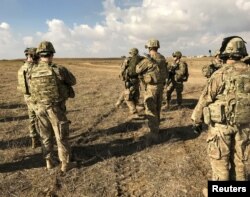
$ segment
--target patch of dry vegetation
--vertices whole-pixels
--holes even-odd
[[[58,167],[50,171],[45,170],[45,165],[40,148],[32,150],[30,146],[30,140],[28,136],[28,120],[27,109],[22,95],[16,91],[17,79],[17,71],[22,64],[22,60],[8,61],[0,61],[0,89],[0,196],[40,197],[47,196],[101,197],[106,196],[146,196],[168,197],[185,196],[192,197],[201,195],[201,190],[206,184],[207,178],[211,176],[209,163],[207,158],[205,141],[206,133],[198,137],[192,133],[190,116],[206,80],[201,74],[201,66],[210,61],[207,57],[203,59],[186,59],[190,67],[190,80],[185,84],[184,95],[184,107],[180,111],[175,108],[174,103],[171,111],[162,111],[162,118],[160,136],[160,140],[156,143],[149,146],[145,143],[144,119],[134,120],[127,120],[128,110],[124,104],[119,110],[113,107],[124,86],[118,76],[121,59],[56,59],[56,62],[69,68],[75,75],[77,79],[77,84],[74,88],[76,93],[75,99],[69,99],[67,106],[68,112],[67,116],[72,122],[71,127],[70,142],[72,146],[73,159],[78,162],[78,168],[73,169],[66,174],[61,174]]]

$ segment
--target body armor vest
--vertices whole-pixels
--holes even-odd
[[[38,66],[34,67],[31,72],[31,79],[30,84],[31,88],[31,97],[33,101],[37,103],[48,104],[55,102],[58,102],[62,100],[59,95],[58,80],[55,73],[50,65],[46,63],[39,63]]]

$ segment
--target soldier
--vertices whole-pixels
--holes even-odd
[[[173,64],[168,67],[169,73],[169,77],[167,81],[167,94],[166,92],[167,101],[166,106],[165,104],[164,109],[168,109],[170,104],[171,99],[171,95],[175,89],[176,91],[178,108],[180,108],[182,103],[182,94],[184,86],[183,83],[184,81],[185,83],[188,79],[189,74],[188,71],[188,66],[186,62],[182,61],[181,62],[182,53],[179,51],[177,51],[172,54],[174,60]]]
[[[222,60],[221,60],[219,55],[220,53],[220,52],[218,49],[215,53],[214,58],[210,64],[208,65],[204,65],[202,68],[202,73],[206,78],[210,78],[213,73],[220,68],[221,68],[222,64]]]
[[[53,56],[55,52],[54,48],[51,42],[43,41],[39,45],[36,51],[40,58],[38,65],[32,69],[30,76],[31,92],[31,97],[35,105],[35,110],[37,118],[37,122],[41,138],[44,156],[46,160],[47,169],[50,169],[54,167],[53,156],[53,136],[55,136],[58,149],[58,155],[61,162],[61,171],[65,172],[73,167],[74,167],[74,163],[70,162],[71,157],[71,153],[69,144],[68,140],[69,134],[69,126],[71,122],[67,119],[66,114],[66,100],[69,98],[73,98],[74,94],[72,86],[76,84],[76,79],[70,71],[64,67],[53,63]]]
[[[142,81],[145,86],[144,101],[145,109],[145,113],[147,117],[148,121],[148,125],[150,133],[149,134],[149,139],[154,140],[157,138],[159,132],[160,116],[161,107],[163,94],[164,84],[165,86],[166,78],[168,77],[167,64],[164,56],[157,52],[160,47],[159,41],[155,39],[151,39],[146,43],[145,48],[149,50],[149,55],[136,65],[136,73],[138,73],[139,77]]]
[[[135,71],[136,71],[136,66],[142,59],[142,57],[138,55],[139,52],[137,48],[131,48],[129,52],[129,57],[125,59],[121,66],[121,72],[120,76],[121,76],[123,81],[124,81],[125,86],[125,90],[120,96],[118,100],[115,105],[118,107],[125,101],[129,109],[131,115],[134,117],[138,116],[138,113],[136,107],[138,104],[139,99],[140,95],[140,89],[139,91],[140,85],[138,75]]]
[[[209,126],[208,131],[207,143],[208,147],[208,155],[210,159],[210,163],[212,168],[212,180],[217,181],[226,181],[230,180],[243,181],[247,180],[246,167],[246,163],[248,159],[248,155],[250,140],[250,96],[250,67],[239,59],[246,57],[247,55],[247,51],[245,46],[245,42],[241,37],[235,36],[224,38],[220,51],[220,57],[225,62],[219,70],[218,70],[212,75],[202,93],[192,115],[191,119],[193,120],[194,130],[196,133],[200,133],[202,129],[202,124],[203,120]]]
[[[30,91],[30,87],[28,78],[28,74],[34,65],[36,65],[38,60],[38,56],[36,54],[36,48],[26,48],[24,52],[26,57],[26,59],[24,63],[18,71],[18,90],[20,90],[24,95],[24,99],[26,103],[28,108],[29,124],[29,135],[31,138],[31,146],[33,149],[37,147],[39,144],[39,136],[35,126],[36,118],[35,112],[33,108],[33,104],[31,100]]]

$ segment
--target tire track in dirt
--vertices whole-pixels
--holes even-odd
[[[190,162],[193,164],[195,170],[196,168],[198,172],[199,171],[204,178],[205,180],[207,177],[207,170],[205,169],[204,168],[202,157],[198,157],[196,156],[200,154],[198,153],[194,154],[194,151],[198,151],[195,148],[195,147],[199,147],[197,146],[202,143],[198,137],[190,141],[182,141],[182,144],[184,149],[186,153],[186,155],[189,155]],[[181,115],[178,121],[179,125],[184,125],[187,121],[187,117],[189,118],[188,114],[187,113],[186,115],[187,111],[182,111],[182,117]]]
[[[146,180],[145,173],[146,172],[141,171],[141,168],[142,162],[139,157],[132,156],[129,156],[125,157],[120,157],[116,159],[114,167],[114,171],[116,175],[116,183],[117,197],[147,196],[151,196],[151,194],[149,195],[147,194],[151,191],[146,187],[148,184]]]

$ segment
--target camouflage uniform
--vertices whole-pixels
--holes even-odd
[[[149,49],[150,53],[149,57],[142,60],[136,67],[136,71],[145,86],[144,101],[145,109],[145,113],[147,117],[148,121],[148,126],[151,133],[158,134],[159,130],[160,120],[160,115],[163,93],[163,91],[167,76],[168,76],[167,67],[166,61],[164,56],[155,51],[160,47],[158,40],[150,39],[145,47]]]
[[[248,103],[241,107],[245,108],[248,114],[242,113],[241,114],[246,117],[243,118],[244,123],[238,123],[230,120],[239,116],[233,111],[236,107],[231,108],[229,105],[236,97],[229,96],[237,90],[234,88],[244,88],[248,95],[250,91],[249,85],[250,81],[249,74],[250,76],[250,67],[237,59],[227,60],[228,64],[223,64],[222,68],[214,73],[209,80],[207,85],[203,91],[195,108],[191,117],[197,127],[199,125],[205,120],[209,125],[207,141],[209,158],[212,169],[212,180],[216,181],[217,180],[223,181],[232,180],[243,181],[247,180],[246,171],[246,162],[248,159],[249,146],[250,142],[249,105],[249,96],[248,97]],[[236,76],[244,75],[248,72],[248,84],[243,87],[237,85],[236,81],[231,79]],[[230,37],[228,42],[230,47],[230,43],[243,43],[242,39],[237,37]],[[244,51],[241,53],[244,57],[246,52],[245,47],[241,47],[236,51]],[[230,102],[227,100],[224,98],[230,98]],[[204,113],[209,111],[209,115]],[[235,46],[244,46],[239,44]],[[231,59],[233,57],[228,55]]]
[[[202,68],[202,72],[203,76],[207,77],[205,78],[210,78],[213,73],[217,70],[222,67],[222,63],[223,63],[221,59],[219,57],[219,50],[217,50],[214,56],[214,60],[210,63],[212,64],[206,65],[205,64]]]
[[[139,100],[140,94],[140,83],[138,78],[138,74],[135,71],[135,67],[142,59],[143,58],[138,55],[138,49],[134,48],[132,48],[129,53],[131,57],[126,58],[122,64],[121,67],[121,73],[120,75],[125,83],[125,89],[120,96],[117,102],[116,103],[116,107],[119,107],[122,103],[124,100],[129,108],[130,114],[136,114],[137,112],[136,106],[137,106]]]
[[[35,56],[36,48],[28,48],[24,51],[26,56],[31,55],[33,60],[31,61],[25,61],[25,62],[18,71],[18,90],[22,92],[24,95],[24,99],[26,103],[28,108],[29,124],[29,135],[32,139],[32,148],[35,148],[38,144],[37,140],[39,136],[37,131],[36,128],[36,117],[33,104],[30,97],[30,88],[28,76],[33,66],[37,63],[36,60]]]
[[[182,95],[183,89],[184,87],[183,82],[187,80],[187,78],[185,78],[187,70],[187,66],[186,62],[180,61],[180,59],[182,55],[178,50],[177,52],[173,53],[173,57],[177,57],[177,58],[173,64],[168,67],[169,73],[169,77],[167,83],[167,91],[166,95],[167,99],[167,105],[164,107],[168,107],[170,103],[171,99],[171,96],[174,90],[176,90],[177,102],[177,103],[180,107],[182,103]]]
[[[70,163],[70,159],[71,155],[70,146],[68,142],[70,121],[66,118],[66,108],[65,104],[67,99],[70,97],[74,97],[73,90],[71,86],[76,85],[76,80],[72,73],[62,66],[57,65],[51,62],[45,62],[40,60],[39,64],[33,68],[30,75],[31,83],[31,96],[32,100],[35,104],[35,110],[37,118],[37,122],[40,134],[42,141],[44,157],[46,158],[47,168],[53,168],[53,136],[55,136],[58,149],[58,155],[62,165],[61,171],[66,171]],[[46,55],[53,55],[55,51],[52,44],[49,42],[45,41],[41,42],[37,49],[37,53],[41,56]]]

